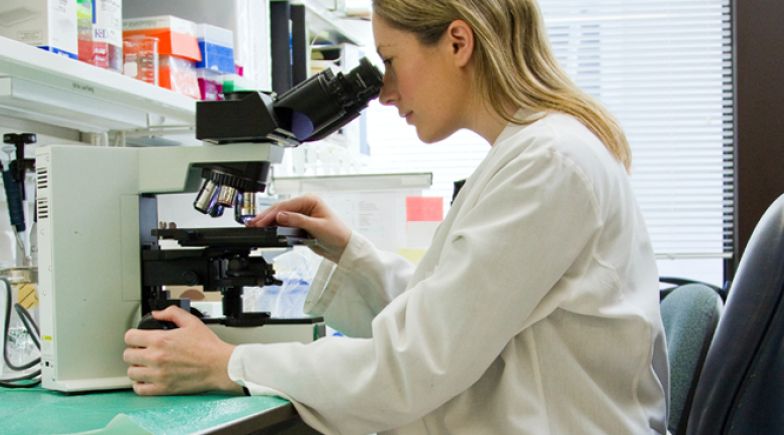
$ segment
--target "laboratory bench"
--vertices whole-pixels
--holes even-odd
[[[266,396],[240,396],[215,393],[193,395],[140,397],[131,390],[70,394],[65,394],[44,389],[40,387],[21,389],[0,388],[0,434],[71,434],[75,433],[140,434],[182,434],[186,433],[233,434],[249,433],[258,434],[318,434],[304,424],[289,401],[278,397]]]

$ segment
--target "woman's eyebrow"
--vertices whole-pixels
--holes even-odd
[[[388,44],[381,44],[376,47],[376,51],[379,55],[379,56],[383,57],[381,51],[384,48],[390,47],[390,45]]]

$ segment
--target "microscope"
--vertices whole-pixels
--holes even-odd
[[[200,316],[220,337],[229,342],[303,340],[285,319],[271,319],[269,313],[243,312],[242,295],[246,286],[280,285],[272,265],[254,251],[266,248],[288,248],[309,241],[309,235],[299,229],[278,227],[248,228],[243,224],[256,214],[257,194],[265,192],[271,164],[281,162],[285,148],[325,138],[358,116],[379,93],[383,76],[366,58],[346,74],[325,70],[280,95],[253,91],[229,93],[224,101],[196,102],[196,137],[204,142],[204,146],[154,147],[145,148],[56,145],[36,149],[36,173],[42,385],[48,389],[71,392],[126,388],[131,386],[122,357],[125,331],[133,327],[167,328],[171,325],[152,323],[148,313],[174,304],[199,315],[186,299],[173,299],[167,288],[174,285],[201,286],[205,292],[221,292],[222,317]],[[193,209],[214,218],[232,210],[237,227],[179,228],[158,225],[158,196],[194,191]],[[305,330],[316,336],[312,323]],[[178,248],[162,246],[164,240]]]

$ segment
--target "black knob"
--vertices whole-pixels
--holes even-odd
[[[193,271],[186,271],[181,274],[184,283],[191,286],[198,285],[199,283],[199,279],[197,274]]]
[[[32,144],[37,142],[37,138],[36,134],[32,133],[23,133],[19,134],[15,133],[8,133],[3,135],[3,139],[4,143],[18,145]]]

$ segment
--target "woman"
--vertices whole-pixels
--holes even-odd
[[[251,394],[277,394],[291,399],[306,423],[326,433],[364,433],[387,430],[392,433],[477,434],[666,433],[667,368],[663,332],[659,315],[657,271],[648,236],[629,184],[630,149],[620,128],[604,110],[569,81],[550,52],[536,0],[374,0],[373,32],[386,68],[381,103],[394,106],[426,143],[443,139],[462,127],[475,131],[492,145],[489,153],[464,186],[435,236],[431,247],[416,269],[399,257],[376,250],[364,237],[347,229],[317,197],[307,196],[276,204],[249,223],[254,226],[279,225],[301,227],[318,239],[313,249],[325,258],[310,290],[305,307],[351,338],[327,338],[311,344],[229,345],[220,341],[195,318],[173,307],[155,315],[178,324],[179,330],[146,332],[131,330],[126,334],[128,373],[138,394],[160,394],[246,387]]]

